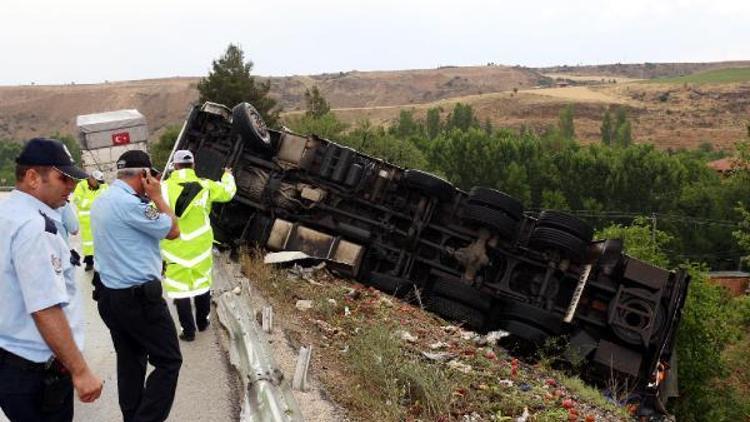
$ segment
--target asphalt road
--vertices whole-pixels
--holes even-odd
[[[212,309],[212,323],[208,331],[199,334],[194,342],[190,343],[181,342],[183,361],[174,404],[168,421],[235,421],[239,419],[238,387],[239,381],[228,365],[228,359],[220,344],[222,340],[219,324]],[[85,305],[86,336],[84,355],[94,372],[105,381],[104,390],[101,397],[94,404],[84,404],[76,399],[74,421],[122,421],[117,398],[116,359],[109,332],[98,314],[95,303],[91,298],[91,273],[85,273],[80,267],[77,274]],[[179,327],[173,304],[170,308],[179,332]],[[7,422],[7,418],[0,411],[0,422]],[[0,201],[8,193],[0,191]],[[79,242],[77,235],[72,242]]]

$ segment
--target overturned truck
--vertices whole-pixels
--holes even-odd
[[[207,102],[191,110],[175,147],[194,151],[197,175],[218,180],[224,167],[232,167],[239,188],[233,202],[214,208],[213,222],[217,239],[234,247],[256,244],[276,251],[293,250],[336,261],[348,275],[393,295],[418,299],[431,311],[481,331],[502,329],[531,344],[541,345],[551,338],[566,338],[568,358],[583,360],[591,378],[604,384],[615,378],[628,379],[641,396],[641,409],[645,414],[662,408],[658,398],[674,349],[674,341],[689,282],[686,272],[664,270],[624,254],[620,240],[592,240],[593,230],[588,224],[562,212],[525,213],[522,203],[499,191],[477,186],[465,192],[433,174],[402,168],[325,139],[268,129],[257,111],[246,102],[231,108]]]

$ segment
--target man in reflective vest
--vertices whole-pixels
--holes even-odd
[[[235,182],[230,170],[226,168],[220,182],[200,178],[195,175],[193,154],[187,150],[177,150],[174,155],[173,161],[175,169],[162,185],[162,195],[175,212],[178,219],[181,234],[176,240],[162,240],[162,255],[166,263],[166,268],[163,283],[168,296],[174,300],[182,330],[179,338],[185,341],[193,341],[195,337],[195,330],[203,331],[209,326],[210,296],[210,289],[212,282],[212,263],[213,233],[209,218],[213,202],[229,202],[236,192]],[[191,298],[194,298],[196,312],[194,321],[192,309]]]
[[[100,194],[106,190],[108,186],[104,181],[104,174],[100,171],[95,169],[88,178],[79,182],[73,194],[73,202],[77,209],[77,213],[80,226],[82,253],[84,255],[85,271],[92,271],[94,262],[94,245],[90,219],[90,213],[91,207],[94,201]]]

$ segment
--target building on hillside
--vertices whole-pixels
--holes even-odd
[[[728,290],[732,296],[739,296],[744,294],[748,294],[748,290],[750,289],[750,273],[741,271],[716,271],[712,272],[709,272],[709,279],[711,283],[722,286]]]

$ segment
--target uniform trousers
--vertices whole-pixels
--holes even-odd
[[[189,336],[194,335],[196,330],[196,324],[199,331],[204,330],[208,325],[208,317],[210,310],[210,302],[211,300],[210,291],[208,291],[192,298],[195,304],[195,321],[193,318],[191,298],[186,298],[174,299],[174,303],[176,307],[180,323],[184,333]]]
[[[156,280],[145,284],[158,283],[158,293],[144,285],[135,288],[119,289],[111,289],[99,284],[98,307],[100,315],[110,331],[117,357],[117,369],[119,402],[124,422],[165,421],[169,415],[174,399],[182,358],[174,324],[165,301],[161,296],[161,283]],[[155,369],[146,377],[147,362]]]
[[[43,363],[34,363],[0,349],[0,407],[11,422],[39,421],[44,422],[70,422],[73,418],[73,386],[69,375],[58,379],[55,389],[58,399],[54,407],[46,409],[44,404],[45,386],[49,381],[49,373],[45,371]]]

